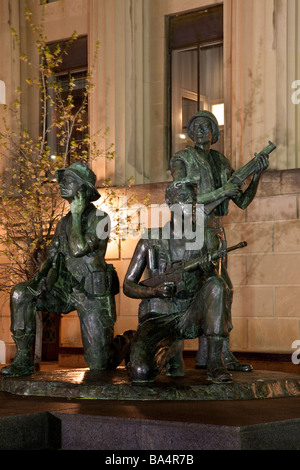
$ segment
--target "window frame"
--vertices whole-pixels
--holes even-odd
[[[175,131],[173,124],[173,114],[172,103],[173,99],[172,92],[172,75],[173,71],[172,64],[172,55],[174,51],[185,51],[194,49],[197,50],[197,92],[198,96],[197,109],[199,109],[201,99],[200,90],[200,82],[199,65],[200,49],[203,48],[220,44],[224,45],[223,16],[223,4],[220,3],[215,5],[186,12],[178,13],[175,15],[167,15],[165,19],[167,58],[166,82],[167,82],[166,90],[167,94],[167,117],[168,121],[167,126],[167,153],[169,162],[174,152],[173,145],[173,135]],[[184,20],[190,17],[192,22],[195,23],[195,18],[198,14],[202,24],[206,13],[209,18],[210,13],[220,15],[216,21],[220,29],[221,18],[222,16],[222,36],[217,29],[207,27],[210,32],[207,39],[201,38],[198,42],[196,39],[196,34],[192,35],[189,43],[187,42],[180,44],[178,38],[174,38],[176,34],[172,28],[172,20],[180,24],[180,20],[184,24]],[[192,93],[191,91],[182,89],[181,95]],[[181,26],[179,26],[179,31],[182,36],[184,41],[187,41],[182,32]]]
[[[69,47],[68,54],[64,55],[64,59],[62,63],[55,71],[53,78],[59,80],[59,77],[73,76],[80,73],[85,74],[85,80],[87,79],[88,73],[88,51],[87,47],[88,43],[88,37],[86,36],[79,36]],[[51,130],[48,135],[48,144],[52,151],[53,156],[57,153],[61,152],[60,145],[56,141],[56,136],[53,137]],[[55,48],[56,44],[60,44],[62,48],[68,43],[67,39],[48,43],[49,48]],[[46,126],[49,128],[51,120],[52,109],[47,109],[47,122],[50,123]],[[86,108],[87,122],[86,126],[89,126],[89,102],[87,102]],[[69,156],[67,162],[68,165],[72,163]],[[55,96],[55,91],[53,91],[53,99]]]

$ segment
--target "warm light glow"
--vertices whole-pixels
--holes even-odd
[[[217,119],[219,126],[223,126],[224,124],[224,103],[222,103],[218,104],[212,105],[212,112]]]
[[[186,139],[186,135],[184,134],[179,134],[179,138],[183,140]]]

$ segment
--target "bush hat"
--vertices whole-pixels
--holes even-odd
[[[78,178],[84,183],[88,186],[91,192],[90,200],[93,201],[98,200],[101,196],[97,190],[95,186],[96,180],[96,175],[87,165],[80,162],[76,162],[66,168],[58,169],[56,172],[58,184],[60,184],[63,177],[65,173],[69,173],[74,176],[74,175]]]

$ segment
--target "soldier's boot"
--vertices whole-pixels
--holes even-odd
[[[166,365],[166,374],[167,376],[176,377],[181,377],[185,375],[185,366],[183,358],[183,341],[181,341],[177,346],[177,352],[171,358]]]
[[[227,370],[234,371],[250,372],[253,368],[251,364],[243,363],[239,362],[237,358],[233,355],[229,348],[229,337],[227,337],[224,341],[222,351],[223,359],[226,366]]]
[[[136,331],[133,330],[127,330],[122,335],[118,335],[114,338],[111,346],[111,350],[110,359],[108,367],[110,369],[115,369],[124,359],[126,368],[130,358],[130,354],[131,344]]]
[[[227,370],[223,361],[222,354],[222,349],[224,337],[218,336],[206,336],[207,342],[207,379],[215,383],[228,383],[232,382],[231,374]]]
[[[237,358],[233,354],[230,350],[229,345],[229,336],[224,339],[222,350],[222,354],[224,363],[227,369],[231,371],[236,371],[249,372],[253,369],[251,364],[243,363],[239,362]],[[198,338],[199,345],[195,360],[195,369],[207,369],[207,341],[205,335]]]
[[[207,367],[207,343],[206,336],[203,335],[198,338],[198,349],[195,360],[195,368],[198,369],[206,369]]]
[[[35,336],[32,332],[28,334],[21,334],[12,336],[16,344],[17,348],[17,352],[11,364],[1,369],[1,374],[12,377],[31,375],[34,371],[34,364],[32,347],[34,340]]]

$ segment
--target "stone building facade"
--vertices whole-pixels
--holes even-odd
[[[300,5],[298,0],[201,0],[53,0],[41,7],[39,0],[2,0],[0,23],[1,44],[0,65],[0,99],[8,104],[13,101],[15,88],[21,85],[27,71],[18,63],[19,52],[9,30],[10,24],[15,27],[27,52],[33,49],[31,33],[26,25],[24,13],[25,3],[33,13],[33,21],[39,21],[43,7],[45,12],[45,31],[49,42],[67,40],[74,31],[87,39],[88,64],[92,63],[98,39],[100,49],[94,77],[95,89],[89,104],[89,120],[92,132],[109,127],[105,142],[99,140],[99,147],[114,142],[117,156],[111,162],[102,157],[92,163],[100,189],[104,179],[110,178],[124,195],[134,193],[141,199],[150,192],[150,204],[164,203],[164,189],[170,178],[169,170],[171,121],[170,116],[170,18],[222,6],[222,78],[224,109],[223,149],[235,168],[242,165],[271,140],[278,146],[270,159],[270,167],[262,178],[256,198],[245,212],[230,205],[230,211],[224,222],[229,245],[246,239],[248,247],[229,256],[229,270],[234,286],[232,349],[243,351],[292,352],[292,343],[300,338],[300,221],[299,217],[300,173],[300,81]],[[138,301],[126,298],[121,291],[117,299],[118,309],[116,333],[136,326]],[[137,240],[128,239],[108,250],[107,258],[117,268],[121,284]],[[60,348],[81,347],[79,324],[75,313],[61,318]],[[37,107],[31,106],[36,98],[23,90],[22,120],[30,129],[35,129],[38,121]],[[6,302],[0,313],[0,339],[6,343],[7,359],[12,355],[9,327],[9,310]],[[186,342],[186,349],[196,349],[196,340]],[[125,182],[133,176],[136,185],[128,189]]]

